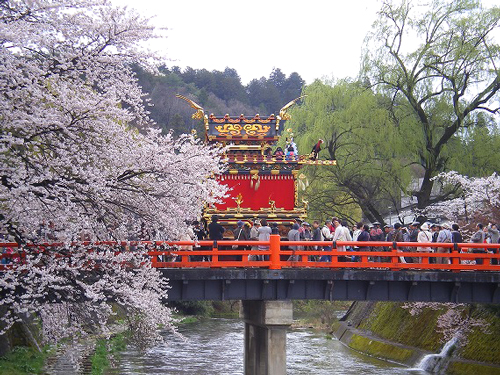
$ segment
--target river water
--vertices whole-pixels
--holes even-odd
[[[208,374],[227,375],[243,374],[243,345],[244,323],[237,319],[210,319],[199,322],[183,325],[177,330],[185,336],[185,341],[169,333],[165,333],[166,341],[143,354],[130,347],[123,352],[117,368],[113,373],[126,374],[175,374],[204,375]],[[401,375],[424,374],[424,372],[412,370],[390,363],[378,360],[349,349],[337,340],[327,338],[325,334],[308,329],[290,329],[287,334],[287,374],[343,375],[382,374]]]

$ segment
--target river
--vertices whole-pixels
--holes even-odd
[[[166,338],[165,343],[160,344],[144,353],[140,353],[131,347],[122,353],[118,368],[113,373],[136,375],[141,374],[175,374],[204,375],[208,374],[229,375],[243,374],[243,343],[244,325],[239,319],[210,319],[180,326],[179,330],[187,341],[181,339],[169,333],[165,333]],[[329,374],[341,375],[384,374],[397,375],[424,374],[424,372],[412,370],[361,354],[348,348],[335,339],[330,339],[323,333],[308,329],[290,329],[287,334],[287,374],[293,375],[306,374],[324,375]]]

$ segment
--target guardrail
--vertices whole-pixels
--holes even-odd
[[[210,241],[128,241],[77,242],[70,245],[94,248],[114,246],[120,247],[119,251],[130,251],[135,246],[144,246],[148,251],[154,268],[245,268],[252,267],[274,269],[290,268],[375,269],[406,270],[450,270],[455,272],[464,271],[500,271],[500,255],[498,251],[500,244],[391,242],[319,241],[282,241],[278,235],[271,235],[270,241],[238,241],[232,240]],[[1,259],[11,258],[10,265],[22,261],[24,253],[32,251],[54,251],[60,247],[65,247],[64,243],[23,244],[16,256],[2,254]],[[416,247],[442,248],[449,249],[446,253],[440,252],[416,251]],[[0,243],[0,248],[19,248],[18,243]],[[339,251],[337,247],[345,246],[363,248],[352,251]],[[249,247],[269,247],[265,250],[250,250]],[[331,247],[331,251],[324,251],[322,247]],[[298,248],[291,251],[290,246]],[[488,253],[493,250],[497,253]]]

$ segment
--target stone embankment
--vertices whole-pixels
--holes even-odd
[[[443,338],[437,328],[437,322],[443,311],[427,309],[417,316],[411,316],[406,309],[401,308],[401,304],[385,302],[356,302],[339,322],[333,325],[332,333],[342,342],[353,349],[375,357],[394,362],[411,367],[417,367],[423,363],[422,359],[427,355],[434,353],[439,354],[444,345]],[[456,344],[447,354],[448,358],[443,358],[442,363],[433,373],[448,374],[459,374],[463,375],[472,374],[500,375],[500,343],[498,339],[500,332],[500,317],[489,311],[486,307],[477,306],[472,314],[480,316],[487,321],[489,326],[487,330],[474,329],[469,334],[464,345]]]
[[[341,342],[353,349],[372,356],[411,367],[413,367],[424,355],[432,353],[418,348],[409,346],[383,339],[374,335],[370,332],[357,329],[346,322],[340,322],[334,334]]]
[[[47,359],[44,373],[48,375],[73,375],[92,374],[92,369],[91,356],[93,355],[95,346],[95,339],[92,338],[71,342],[61,345],[55,353]]]

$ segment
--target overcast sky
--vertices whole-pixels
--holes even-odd
[[[382,0],[254,0],[250,1],[226,0],[111,0],[114,4],[127,6],[146,16],[154,16],[153,22],[155,26],[168,28],[167,37],[154,45],[170,60],[169,66],[191,67],[196,69],[221,70],[228,67],[236,69],[245,85],[253,78],[268,77],[274,67],[279,68],[287,75],[297,71],[308,84],[316,78],[334,78],[355,77],[359,70],[364,38],[370,30],[381,4]],[[482,0],[483,6],[497,5],[498,0]],[[425,0],[414,0],[415,5]]]
[[[146,16],[156,16],[152,24],[168,27],[168,38],[161,41],[161,51],[172,60],[169,65],[174,66],[223,70],[226,66],[236,69],[245,85],[253,78],[268,77],[274,67],[279,68],[287,75],[295,71],[310,84],[315,78],[332,77],[339,78],[356,76],[359,68],[363,40],[375,19],[380,0],[334,0],[328,1],[311,0],[307,1],[263,0],[244,1],[230,0],[195,0],[183,1],[161,0],[111,0],[117,4],[134,8]]]

